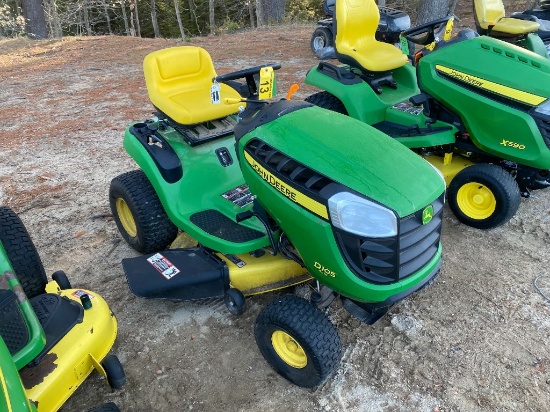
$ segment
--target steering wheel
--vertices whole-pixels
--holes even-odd
[[[257,66],[237,71],[222,75],[219,75],[213,78],[213,81],[218,82],[225,82],[238,79],[251,77],[259,73],[262,68],[270,66],[275,70],[281,69],[281,64],[275,64],[271,63],[273,64],[268,64],[260,66]]]
[[[440,32],[442,27],[446,26],[447,22],[455,16],[451,15],[432,21],[431,21],[419,26],[413,27],[402,32],[402,36],[403,36],[409,41],[413,43],[418,45],[425,46],[435,41],[436,37],[436,33]]]

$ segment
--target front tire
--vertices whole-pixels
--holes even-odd
[[[268,304],[260,313],[255,324],[255,338],[261,353],[274,370],[291,382],[301,387],[312,388],[319,386],[338,368],[342,354],[341,342],[337,330],[321,310],[305,300],[292,295],[285,295]]]
[[[447,191],[449,206],[460,222],[478,229],[490,229],[504,224],[510,220],[518,210],[521,200],[521,194],[517,183],[513,177],[501,167],[491,164],[477,164],[461,170],[452,180]]]
[[[334,46],[333,34],[329,28],[325,27],[317,27],[314,32],[312,36],[310,45],[312,50],[318,58],[322,58],[322,49],[329,47]]]
[[[105,371],[108,384],[113,389],[121,389],[126,383],[126,376],[122,365],[120,361],[117,356],[113,354],[109,354],[103,359],[102,366]]]
[[[140,170],[134,170],[115,177],[111,183],[109,192],[110,206],[116,225],[122,236],[131,247],[137,251],[144,254],[163,250],[176,238],[178,231],[177,227],[170,221],[153,187],[144,172]]]
[[[341,114],[348,115],[348,113],[345,107],[341,101],[335,96],[327,92],[319,92],[306,97],[305,101],[315,105],[322,108],[336,112]]]
[[[6,253],[8,259],[22,288],[29,299],[44,293],[47,282],[47,277],[39,255],[23,223],[15,212],[6,206],[0,206],[0,241]]]

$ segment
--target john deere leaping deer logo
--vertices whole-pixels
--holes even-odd
[[[422,224],[425,225],[429,223],[432,219],[433,217],[434,209],[432,205],[429,205],[423,210],[422,215]]]

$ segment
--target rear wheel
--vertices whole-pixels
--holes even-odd
[[[8,259],[25,293],[29,299],[45,292],[45,287],[47,283],[47,277],[43,265],[36,249],[24,225],[16,213],[8,207],[2,206],[0,209],[0,241],[6,253]]]
[[[345,107],[341,101],[335,96],[327,92],[319,92],[309,96],[304,100],[322,108],[336,112],[341,114],[348,115],[348,113]]]
[[[516,181],[511,175],[499,166],[491,164],[477,164],[464,169],[455,176],[448,187],[447,194],[450,208],[461,223],[480,229],[490,229],[501,225],[507,222],[515,215],[521,201],[520,191]]]
[[[170,221],[153,187],[142,170],[134,170],[115,177],[111,183],[109,193],[111,211],[119,231],[128,244],[137,251],[143,253],[149,253],[164,249],[176,238],[178,231],[177,227]]]
[[[330,29],[326,27],[317,27],[314,32],[311,39],[311,50],[315,53],[317,57],[322,58],[322,49],[333,46],[334,44],[333,35]]]
[[[255,323],[255,336],[257,344],[262,354],[269,364],[282,376],[298,386],[312,388],[320,385],[338,368],[342,353],[340,340],[337,330],[321,310],[305,300],[292,295],[286,295],[268,304],[260,313]]]

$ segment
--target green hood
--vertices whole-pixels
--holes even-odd
[[[401,144],[395,141],[383,133],[357,120],[317,107],[307,107],[284,115],[262,127],[261,139],[273,145],[284,154],[328,177],[334,181],[350,188],[365,196],[394,210],[402,218],[422,208],[440,196],[445,189],[444,181],[430,164]]]

